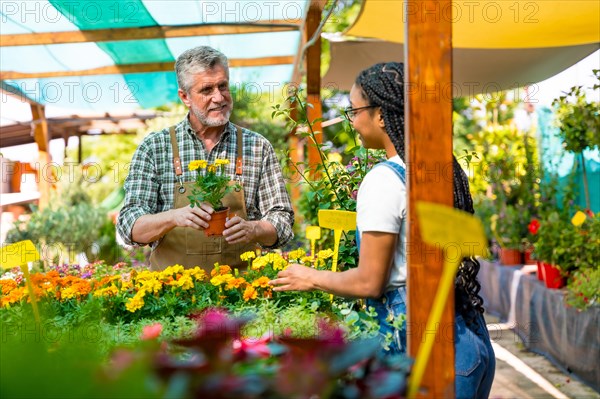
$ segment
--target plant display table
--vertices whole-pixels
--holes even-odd
[[[600,357],[600,307],[592,307],[585,311],[580,311],[567,305],[564,300],[565,290],[548,290],[536,276],[523,273],[518,266],[509,267],[482,260],[479,276],[482,287],[480,294],[484,298],[486,311],[497,316],[512,327],[519,336],[527,349],[544,356],[564,371],[578,378],[600,393],[600,369],[597,364]]]

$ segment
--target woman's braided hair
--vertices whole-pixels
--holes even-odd
[[[369,104],[380,107],[385,125],[385,129],[401,159],[405,161],[404,111],[405,107],[404,88],[404,67],[402,63],[389,62],[376,64],[360,73],[357,78],[355,83],[362,91],[363,96]],[[471,308],[483,313],[483,300],[478,294],[481,287],[477,279],[480,266],[477,260],[473,258],[465,258],[460,266],[455,279],[455,295],[456,311],[466,315]],[[469,190],[469,185],[467,177],[454,156],[453,158],[453,185],[454,207],[470,213],[474,213],[473,202]]]

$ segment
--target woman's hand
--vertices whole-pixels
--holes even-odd
[[[318,271],[314,269],[298,264],[291,264],[284,270],[279,272],[276,279],[270,281],[269,284],[274,286],[273,291],[310,291],[315,289],[314,277]]]

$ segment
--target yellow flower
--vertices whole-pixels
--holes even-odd
[[[228,159],[216,159],[214,163],[215,167],[216,166],[226,165],[230,163]]]
[[[269,287],[269,283],[270,279],[268,277],[264,276],[261,277],[252,282],[252,286],[254,287],[258,287],[265,288]]]
[[[194,284],[192,278],[189,274],[183,274],[179,279],[177,283],[177,286],[181,287],[182,289],[186,290],[190,289],[194,287]]]
[[[131,312],[133,313],[138,310],[142,308],[145,304],[143,299],[145,295],[145,290],[141,290],[136,293],[134,297],[130,298],[126,304],[126,309]]]
[[[191,161],[188,165],[188,169],[191,171],[193,171],[199,169],[199,168],[204,169],[207,167],[207,161],[205,160],[193,160],[195,161]]]
[[[334,251],[330,249],[325,249],[327,250],[322,250],[317,253],[318,258],[321,259],[327,259],[333,256],[334,252]]]
[[[267,260],[265,259],[266,258],[262,256],[253,260],[251,268],[254,270],[257,270],[262,268],[266,266],[267,264]]]
[[[306,251],[302,248],[298,248],[298,249],[289,252],[288,255],[288,259],[291,260],[298,260],[305,256],[306,255]]]
[[[215,286],[218,286],[227,283],[231,280],[235,278],[233,275],[229,274],[226,274],[222,275],[218,275],[214,277],[210,280],[210,283]]]
[[[246,302],[252,299],[256,299],[258,294],[255,288],[249,285],[250,286],[247,286],[244,292],[243,297],[244,301],[246,301]]]
[[[207,278],[206,272],[202,269],[200,267],[196,266],[195,268],[186,270],[187,273],[194,278],[199,281],[203,281]]]
[[[240,255],[240,259],[243,261],[248,261],[257,257],[254,251],[249,251]]]
[[[585,213],[581,211],[578,211],[573,217],[571,220],[572,224],[577,227],[581,226],[585,221],[587,217]]]
[[[210,165],[207,167],[207,171],[210,173],[215,173],[216,171],[216,166],[214,165]]]

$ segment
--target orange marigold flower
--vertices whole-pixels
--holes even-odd
[[[230,266],[226,265],[221,265],[219,266],[212,269],[214,270],[211,270],[211,277],[213,277],[218,274],[221,275],[227,274],[231,274],[232,271]]]
[[[234,278],[228,281],[227,282],[225,289],[227,290],[236,289],[240,287],[247,282],[246,281],[243,277],[242,277],[238,277],[240,278]]]
[[[252,286],[257,287],[265,288],[269,287],[269,283],[270,279],[268,277],[264,276],[261,277],[252,282]]]
[[[248,285],[245,290],[243,296],[244,301],[246,301],[246,302],[250,300],[256,299],[258,294],[255,288],[249,285]]]

